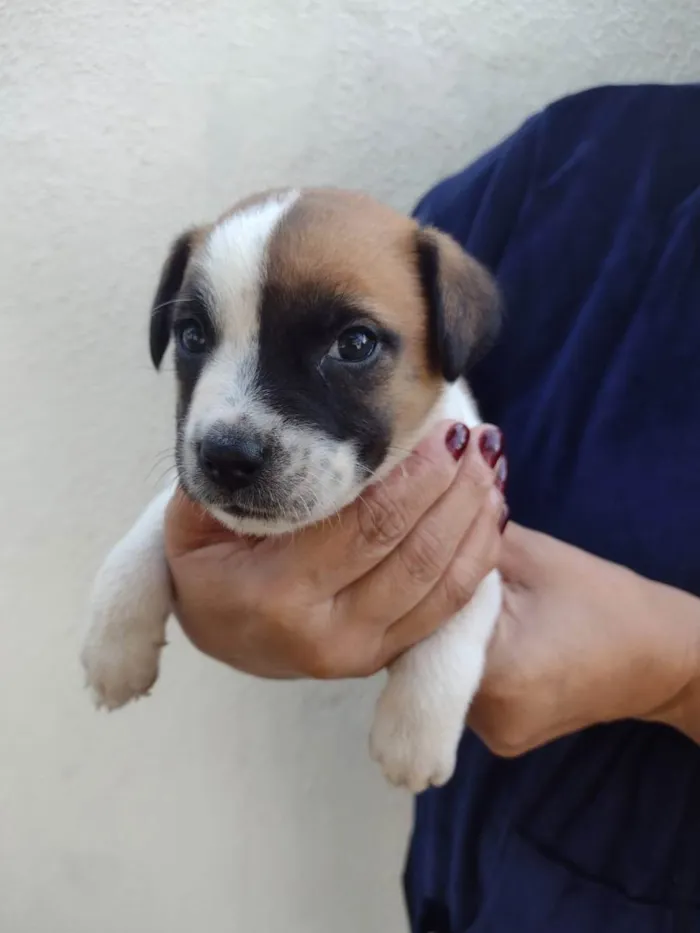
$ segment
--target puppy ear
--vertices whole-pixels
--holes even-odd
[[[428,305],[429,319],[429,343],[433,364],[447,382],[453,382],[465,374],[490,347],[498,335],[501,318],[501,300],[495,281],[484,267],[464,251],[453,238],[431,227],[418,230],[418,262],[421,281]]]
[[[154,367],[158,369],[169,343],[173,308],[173,303],[181,287],[188,262],[191,254],[195,230],[188,230],[179,236],[172,245],[163,267],[151,310],[150,325],[150,353]]]

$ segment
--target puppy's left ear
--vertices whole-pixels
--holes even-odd
[[[154,367],[158,369],[169,343],[174,301],[181,287],[191,253],[196,230],[191,229],[180,235],[172,245],[168,256],[164,264],[151,309],[150,326],[150,353]]]
[[[453,382],[463,375],[486,353],[498,336],[501,320],[501,298],[494,279],[482,265],[464,251],[453,238],[431,227],[418,229],[417,237],[418,261],[421,281],[428,306],[430,347],[433,364],[447,382]]]

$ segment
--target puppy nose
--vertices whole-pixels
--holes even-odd
[[[256,438],[244,433],[238,434],[214,435],[205,437],[201,442],[198,449],[198,457],[201,469],[210,480],[230,491],[236,491],[252,484],[264,465],[265,459],[263,446]]]

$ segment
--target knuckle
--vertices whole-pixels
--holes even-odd
[[[457,481],[462,488],[467,487],[473,492],[481,496],[485,496],[488,490],[493,484],[493,479],[485,463],[480,458],[474,457],[468,457],[464,462],[463,466],[459,473]]]
[[[383,646],[382,639],[378,637],[370,638],[360,636],[350,646],[344,657],[344,664],[345,676],[363,678],[372,676],[380,671],[383,667],[381,651]]]
[[[486,730],[482,735],[482,739],[493,754],[502,758],[516,758],[523,754],[529,749],[530,745],[528,738],[522,731],[515,727],[511,727],[507,730],[497,729]]]
[[[514,702],[513,698],[504,698],[489,694],[483,701],[477,700],[475,725],[480,736],[489,749],[496,755],[503,758],[514,758],[523,754],[533,747],[533,721],[528,715],[521,712],[522,703]]]
[[[457,467],[454,461],[443,454],[439,456],[428,453],[410,455],[405,462],[406,471],[413,481],[420,481],[429,482],[432,487],[447,488],[452,482],[457,471]]]
[[[456,610],[460,609],[471,600],[480,584],[497,565],[500,554],[500,535],[494,534],[478,552],[461,552],[456,556],[444,578],[444,585],[447,602]]]
[[[340,671],[338,653],[331,648],[330,642],[322,640],[308,644],[306,651],[306,669],[309,676],[317,680],[328,680],[341,676]]]
[[[419,529],[406,543],[400,553],[403,566],[409,576],[413,582],[426,585],[434,582],[444,573],[446,562],[446,555],[437,530],[429,525]]]
[[[518,750],[504,740],[502,736],[486,731],[481,736],[482,740],[487,747],[495,756],[506,759],[511,758],[515,758],[519,754]]]
[[[399,500],[391,500],[382,487],[377,487],[361,499],[359,503],[358,520],[359,530],[365,542],[372,547],[381,548],[390,548],[403,538],[408,527],[408,521],[404,507]]]
[[[386,661],[384,657],[383,646],[378,644],[370,654],[361,661],[357,668],[355,676],[363,678],[372,677],[381,671],[386,665]]]
[[[506,503],[503,493],[499,491],[497,487],[494,486],[488,489],[488,495],[485,502],[485,507],[492,517],[500,519]]]
[[[197,617],[190,614],[184,609],[181,603],[177,603],[174,608],[174,615],[183,632],[191,644],[199,651],[204,654],[208,654],[210,649],[208,634],[209,630],[206,624],[202,624],[201,619],[197,621]]]
[[[455,612],[464,607],[472,598],[482,575],[476,571],[474,559],[462,557],[461,559],[454,561],[444,578],[445,597],[449,606]]]
[[[322,631],[316,630],[312,637],[308,637],[305,649],[305,667],[308,675],[317,680],[329,680],[342,679],[353,674],[353,660],[351,648],[342,630],[338,630],[331,627]]]
[[[381,639],[368,637],[362,629],[358,629],[351,638],[349,633],[317,638],[309,647],[306,666],[308,674],[313,678],[319,680],[335,680],[371,676],[381,670]]]
[[[444,468],[454,462],[447,454],[445,448],[442,444],[435,444],[424,438],[422,442],[412,449],[401,462],[402,471],[412,476],[419,475],[428,472],[432,474]]]

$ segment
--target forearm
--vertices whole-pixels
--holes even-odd
[[[517,755],[564,735],[601,723],[632,719],[662,722],[680,730],[700,745],[700,598],[642,577],[632,571],[550,537],[511,524],[504,538],[500,567],[505,583],[504,606],[490,648],[487,668],[482,687],[470,714],[470,723],[497,754]]]

